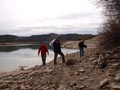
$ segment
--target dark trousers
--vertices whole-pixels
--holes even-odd
[[[84,49],[82,48],[80,48],[80,57],[84,56]]]
[[[59,53],[59,56],[60,54],[62,58],[62,62],[65,63],[65,58],[63,53],[61,52],[58,53],[54,52],[54,63],[56,66],[57,62],[56,60]]]
[[[46,63],[46,55],[41,55],[42,61],[42,62],[43,67]]]

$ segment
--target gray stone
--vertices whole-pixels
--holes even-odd
[[[3,84],[4,81],[2,80],[0,80],[0,84]]]
[[[58,90],[66,90],[65,86],[63,85],[59,85],[59,86]]]
[[[7,88],[8,88],[8,85],[4,83],[0,85],[0,90]]]
[[[28,85],[26,85],[26,89],[28,90],[32,90],[32,87]]]
[[[13,87],[12,85],[12,90],[20,90],[20,86],[16,85],[14,85]]]
[[[88,79],[88,76],[83,77],[79,78],[80,81],[85,81],[83,80]]]
[[[16,83],[20,84],[25,83],[25,80],[20,80]]]
[[[79,75],[79,72],[75,72],[74,75]]]
[[[80,69],[79,70],[80,73],[82,73],[86,71],[82,68]]]
[[[8,81],[4,81],[4,83],[11,84],[13,84],[17,82],[15,81],[10,81],[6,80]]]
[[[20,87],[20,89],[25,90],[26,90],[25,84],[24,86],[23,83]]]
[[[90,57],[89,60],[91,61],[96,60],[96,57]]]
[[[100,81],[99,89],[100,88],[101,88],[108,84],[108,79],[106,77],[104,80]]]
[[[91,64],[95,65],[99,62],[96,60],[95,60],[91,62],[93,63]]]
[[[69,85],[72,87],[76,86],[77,85],[75,81],[72,81],[72,83],[71,81]]]
[[[114,79],[117,81],[120,81],[120,73],[116,74]]]
[[[120,90],[120,85],[117,85],[113,83],[109,85],[110,88],[116,90]]]
[[[114,63],[114,65],[113,63],[111,67],[114,69],[116,69],[120,68],[120,63]]]
[[[82,85],[80,86],[79,87],[80,90],[85,88],[87,86]]]
[[[47,67],[44,71],[43,69],[43,72],[47,73],[51,73],[55,70],[52,68]]]

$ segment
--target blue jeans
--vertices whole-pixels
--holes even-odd
[[[84,49],[82,48],[80,48],[80,57],[84,56]]]

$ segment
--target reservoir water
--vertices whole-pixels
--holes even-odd
[[[3,45],[5,46],[0,46],[0,72],[12,71],[13,70],[18,69],[19,66],[27,66],[29,69],[29,67],[33,67],[37,65],[41,65],[42,63],[41,57],[39,56],[38,55],[38,47],[40,46],[36,45],[25,45],[21,44],[23,45],[15,45],[7,46]],[[53,56],[54,54],[52,49],[50,47],[49,49],[49,55],[47,55],[46,63],[47,62],[48,62],[52,61],[54,56]],[[66,54],[77,52],[79,50],[71,49],[66,49],[62,48],[63,53]]]

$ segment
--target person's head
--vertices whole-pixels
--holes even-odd
[[[45,42],[41,42],[40,45],[45,45]]]
[[[81,38],[80,42],[84,42],[83,38],[82,40]]]
[[[60,43],[60,40],[58,39],[56,39],[56,43]]]

